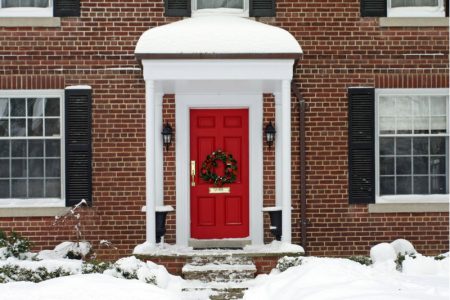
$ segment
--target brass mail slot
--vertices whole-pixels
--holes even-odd
[[[212,194],[217,194],[230,193],[230,187],[223,187],[219,188],[211,187],[209,189],[209,193]]]

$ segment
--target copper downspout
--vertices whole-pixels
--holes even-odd
[[[306,254],[308,253],[307,248],[307,231],[308,221],[306,215],[306,163],[306,155],[305,132],[305,119],[306,103],[302,96],[300,91],[297,86],[293,79],[290,86],[292,90],[299,102],[299,113],[300,121],[299,119],[300,141],[300,211],[301,244],[304,249]],[[297,59],[294,64],[294,77],[297,63]]]

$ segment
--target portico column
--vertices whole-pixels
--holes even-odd
[[[282,80],[281,97],[281,166],[281,183],[282,187],[281,191],[282,203],[282,241],[284,242],[291,243],[291,87],[291,80]]]
[[[162,104],[163,100],[163,93],[155,93],[154,104],[155,102],[155,113],[154,111],[155,119],[155,127],[154,125],[155,137],[154,145],[155,153],[155,196],[156,194],[155,203],[156,206],[164,206],[164,187],[163,160],[163,151],[164,147],[161,133],[163,128]]]
[[[146,129],[146,173],[145,171],[146,177],[146,242],[151,246],[156,244],[155,223],[155,198],[156,194],[155,181],[155,83],[151,80],[146,80],[146,101],[145,105],[146,109],[145,121]]]

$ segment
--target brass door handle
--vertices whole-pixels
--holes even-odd
[[[193,159],[191,162],[191,178],[192,178],[191,182],[191,186],[195,187],[195,183],[196,167],[196,163]]]

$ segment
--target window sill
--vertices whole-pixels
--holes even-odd
[[[449,203],[379,203],[377,204],[369,204],[368,211],[369,209],[369,213],[410,213],[441,212],[449,212]]]
[[[0,27],[61,27],[61,19],[57,17],[0,17]]]
[[[438,17],[432,18],[434,17],[380,17],[379,20],[379,26],[382,27],[449,27],[449,18],[443,17]]]
[[[0,217],[52,217],[64,214],[72,208],[68,207],[17,207],[15,208],[0,208]]]

